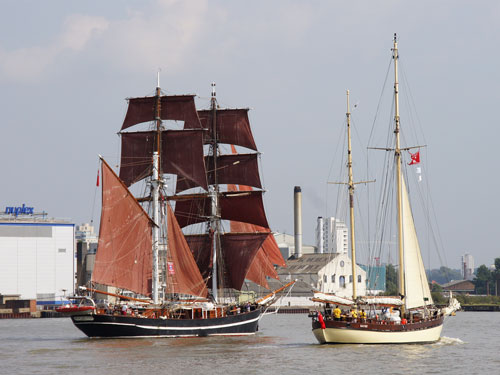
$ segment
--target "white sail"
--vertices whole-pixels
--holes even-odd
[[[403,239],[404,257],[405,296],[405,305],[406,309],[425,306],[433,303],[423,262],[418,241],[407,190],[403,175],[401,178],[402,210]]]

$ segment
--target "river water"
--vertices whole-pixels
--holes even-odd
[[[440,341],[434,344],[420,345],[319,345],[312,334],[310,320],[306,314],[274,314],[264,316],[260,323],[260,331],[256,335],[244,337],[217,337],[178,339],[88,339],[74,326],[69,318],[0,320],[0,374],[103,374],[107,375],[142,374],[288,374],[442,374],[500,374],[500,312],[458,312],[457,316],[447,318]]]

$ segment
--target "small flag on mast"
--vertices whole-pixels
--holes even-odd
[[[97,179],[96,186],[98,187],[100,183],[100,178],[98,177],[100,177],[99,173],[99,169],[98,168]]]
[[[409,165],[419,164],[420,162],[420,158],[419,151],[418,151],[414,154],[410,153],[411,159],[411,163],[410,161]]]

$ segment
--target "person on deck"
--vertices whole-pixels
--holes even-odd
[[[341,320],[341,311],[337,304],[336,307],[333,311],[333,314],[334,320],[339,321]]]
[[[352,321],[355,322],[357,321],[358,314],[356,309],[354,307],[351,311],[351,313]]]
[[[366,320],[367,316],[365,311],[366,310],[362,309],[359,315],[360,315],[360,319],[364,322],[366,322]]]

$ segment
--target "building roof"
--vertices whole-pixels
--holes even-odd
[[[474,291],[475,287],[473,283],[469,280],[454,280],[450,282],[443,285],[442,286],[443,290],[462,291]]]
[[[316,274],[330,261],[336,257],[341,254],[333,253],[326,253],[322,254],[304,254],[299,258],[291,258],[287,260],[287,268],[281,267],[278,268],[278,274]]]
[[[291,279],[280,281],[270,278],[272,279],[268,279],[269,290],[265,289],[265,290],[260,286],[250,281],[246,281],[247,286],[247,290],[255,292],[259,294],[266,295],[269,291],[276,290],[291,280]],[[307,296],[312,297],[313,295],[312,291],[314,287],[301,280],[297,280],[293,286],[290,292],[290,296]]]

